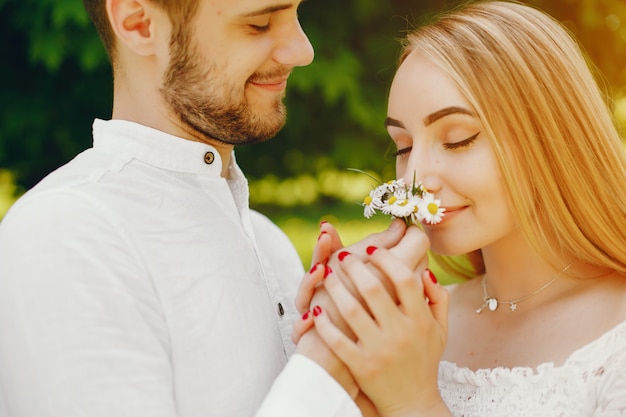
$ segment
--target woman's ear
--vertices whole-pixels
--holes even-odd
[[[157,42],[158,38],[156,34],[157,25],[156,24],[163,14],[160,10],[156,9],[152,2],[144,0],[106,0],[107,13],[113,30],[117,38],[117,42],[122,44],[137,55],[147,56],[155,53],[158,47]]]

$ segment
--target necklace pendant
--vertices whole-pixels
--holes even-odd
[[[516,311],[517,309],[517,304],[513,302],[508,303],[510,304],[510,310],[512,311]]]
[[[498,304],[499,304],[497,299],[493,297],[491,297],[486,300],[486,301],[488,309],[493,312],[494,311],[498,308]]]

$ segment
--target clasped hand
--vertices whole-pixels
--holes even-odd
[[[401,221],[397,220],[387,231],[371,236],[345,249],[335,229],[327,223],[322,225],[322,231],[314,252],[314,264],[301,283],[296,301],[303,318],[295,324],[293,338],[298,344],[298,351],[321,363],[357,400],[370,414],[372,404],[381,416],[428,415],[445,407],[438,391],[437,381],[438,367],[447,339],[447,320],[448,294],[427,268],[428,239],[418,227],[410,227],[405,231]]]

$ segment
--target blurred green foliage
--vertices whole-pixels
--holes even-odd
[[[388,156],[389,141],[382,125],[386,110],[386,97],[400,49],[398,39],[413,25],[462,0],[307,0],[300,8],[301,22],[316,50],[314,64],[294,71],[289,83],[287,102],[289,113],[288,123],[276,138],[266,143],[243,147],[237,150],[238,161],[251,180],[251,199],[254,206],[269,214],[287,233],[297,246],[305,265],[318,232],[317,223],[322,219],[332,219],[348,243],[386,226],[388,219],[363,220],[358,205],[371,183],[363,176],[347,173],[346,168],[368,169],[386,179],[394,177],[393,159]],[[17,195],[31,187],[48,173],[91,145],[91,126],[93,118],[110,118],[112,99],[111,71],[101,44],[83,9],[82,0],[0,0],[0,46],[7,57],[0,69],[0,219]],[[580,41],[603,76],[609,93],[616,101],[616,114],[626,126],[626,2],[622,0],[529,0],[563,22]]]
[[[309,0],[301,5],[300,16],[303,25],[317,51],[313,65],[296,70],[290,80],[288,95],[289,120],[284,130],[273,141],[238,149],[238,160],[251,179],[262,179],[269,175],[281,178],[305,175],[318,175],[324,171],[352,167],[371,169],[386,178],[393,177],[393,161],[386,156],[389,143],[382,125],[385,113],[387,89],[395,69],[399,48],[398,38],[415,23],[427,18],[446,5],[453,5],[455,0],[346,0],[338,3],[333,0]],[[12,171],[20,191],[31,187],[45,175],[91,145],[90,129],[93,117],[110,118],[112,93],[110,68],[103,49],[83,9],[81,0],[0,0],[0,44],[8,58],[0,69],[2,111],[0,115],[0,168]],[[564,22],[581,41],[606,78],[615,98],[626,97],[626,2],[618,0],[532,0],[538,5]]]

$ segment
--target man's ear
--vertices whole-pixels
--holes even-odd
[[[156,23],[160,17],[154,6],[151,2],[144,0],[107,0],[106,3],[107,12],[113,31],[116,35],[119,42],[138,55],[145,56],[154,54],[157,49]]]

